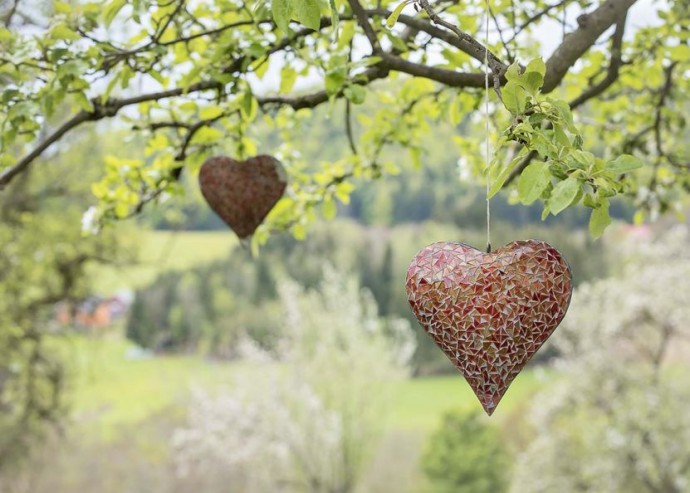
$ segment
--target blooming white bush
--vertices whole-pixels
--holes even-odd
[[[553,340],[563,354],[557,365],[566,376],[559,384],[535,399],[532,417],[537,436],[519,459],[512,487],[514,492],[659,492],[668,493],[690,491],[690,381],[687,376],[687,343],[690,333],[690,237],[686,228],[678,228],[655,240],[628,242],[617,247],[625,262],[620,276],[581,286],[575,293],[569,313]]]
[[[331,269],[325,269],[323,280],[317,289],[305,291],[290,281],[280,285],[280,293],[285,309],[285,335],[278,345],[279,350],[273,355],[245,341],[242,351],[249,368],[240,375],[232,388],[216,394],[200,391],[195,392],[186,427],[177,430],[173,438],[179,475],[201,474],[219,468],[225,469],[232,482],[228,489],[234,492],[290,491],[351,492],[376,441],[380,414],[384,409],[386,391],[406,374],[414,348],[414,338],[408,323],[402,320],[384,321],[377,316],[377,308],[370,293],[361,290],[354,280],[345,278]]]

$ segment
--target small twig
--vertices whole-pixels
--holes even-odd
[[[500,26],[498,19],[493,10],[493,9],[489,8],[489,13],[492,19],[499,36],[499,38],[504,48],[509,61],[512,65],[515,59],[506,40],[504,40],[503,31]]]
[[[428,0],[419,0],[419,4],[427,14],[432,21],[434,23],[452,31],[455,35],[481,50],[481,61],[488,60],[489,67],[494,74],[494,77],[502,75],[505,65],[489,50],[488,46],[483,46],[471,36],[461,30],[456,26],[446,21],[439,16],[430,5]],[[482,73],[482,78],[485,76]]]
[[[351,104],[350,100],[346,99],[345,102],[345,118],[346,132],[349,144],[351,151],[354,155],[358,155],[358,151],[355,142],[353,132],[351,117]]]
[[[545,15],[546,15],[552,10],[566,5],[573,0],[563,0],[559,2],[548,6],[544,9],[538,12],[525,21],[524,23],[514,30],[514,35],[506,42],[511,43],[516,39],[519,34],[525,30],[525,29]],[[515,22],[514,11],[513,7],[513,23]]]

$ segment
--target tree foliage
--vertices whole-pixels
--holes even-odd
[[[32,173],[23,175],[11,190],[0,197],[0,468],[22,457],[35,438],[43,434],[50,424],[57,425],[66,407],[65,389],[69,383],[61,353],[54,343],[62,329],[54,320],[55,307],[60,301],[68,305],[91,293],[86,270],[90,264],[116,261],[120,256],[118,248],[121,242],[112,230],[98,237],[82,238],[79,218],[88,199],[88,187],[72,176],[61,176],[43,165],[38,165]],[[69,190],[69,200],[63,197]]]
[[[272,227],[290,228],[297,237],[303,236],[306,223],[320,211],[330,217],[334,201],[348,202],[355,178],[373,179],[398,171],[402,163],[389,160],[385,151],[391,144],[409,149],[411,164],[422,165],[426,148],[437,144],[429,131],[444,120],[456,125],[480,111],[485,77],[483,66],[485,57],[494,94],[492,118],[498,133],[491,173],[494,191],[517,181],[518,198],[524,203],[542,200],[545,215],[579,203],[592,209],[591,233],[598,236],[608,223],[609,198],[622,193],[634,198],[641,212],[665,212],[690,188],[686,122],[690,56],[687,1],[672,0],[659,7],[659,22],[632,28],[629,19],[637,0],[576,1],[515,3],[504,0],[491,2],[490,20],[494,33],[487,48],[480,42],[484,2],[417,1],[420,14],[398,10],[389,29],[385,23],[398,5],[356,0],[277,0],[273,2],[225,0],[201,3],[109,0],[100,2],[54,2],[47,25],[29,28],[21,25],[22,0],[4,12],[5,27],[0,28],[1,133],[0,186],[7,186],[57,143],[67,141],[82,124],[115,117],[148,140],[144,155],[131,160],[114,154],[103,163],[103,179],[93,184],[101,222],[131,216],[162,195],[180,193],[178,181],[183,168],[194,174],[205,157],[222,150],[241,156],[270,151],[288,164],[292,187],[257,238],[261,241]],[[346,107],[343,129],[350,139],[350,152],[329,161],[307,162],[300,152],[306,139],[300,130],[317,106],[338,104],[341,99]],[[534,55],[543,48],[535,34],[553,24],[559,18],[565,35],[544,62]],[[482,168],[477,141],[462,137],[449,152],[467,155],[479,175]],[[259,121],[281,139],[271,150],[256,137]]]
[[[422,466],[426,474],[436,487],[435,491],[452,493],[499,493],[507,490],[510,473],[509,469],[510,459],[497,429],[491,427],[484,416],[476,413],[450,412],[444,418],[442,424],[430,439],[427,450],[422,460]]]

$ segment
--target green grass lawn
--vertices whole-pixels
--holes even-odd
[[[136,347],[113,333],[98,339],[76,336],[60,340],[60,346],[71,366],[75,378],[70,399],[75,419],[89,431],[99,433],[105,438],[113,436],[120,425],[133,425],[184,401],[191,388],[198,385],[206,388],[232,384],[246,369],[243,364],[214,362],[195,355],[149,356],[137,353]],[[481,411],[481,406],[464,379],[459,375],[418,378],[401,382],[393,387],[388,415],[382,417],[385,429],[427,434],[437,427],[444,413],[456,409]],[[516,379],[495,414],[498,419],[516,407],[524,404],[531,395],[553,377],[540,371],[527,370]]]
[[[100,434],[104,440],[116,436],[121,425],[133,425],[169,408],[177,402],[182,402],[194,385],[200,385],[206,388],[232,382],[241,370],[240,365],[215,363],[196,356],[147,356],[137,352],[135,346],[117,337],[94,339],[81,336],[74,336],[60,342],[61,347],[71,364],[69,368],[73,373],[74,378],[69,400],[75,420],[90,433]]]
[[[403,382],[395,390],[387,426],[391,429],[430,432],[438,426],[444,413],[451,410],[474,410],[483,412],[480,403],[462,376],[458,374],[445,376],[417,378]],[[493,415],[499,420],[517,407],[525,404],[528,398],[554,378],[551,374],[538,369],[523,371],[514,381]]]
[[[202,232],[190,231],[146,231],[138,233],[137,241],[139,256],[136,264],[124,267],[104,266],[94,266],[90,272],[97,291],[107,295],[121,289],[135,289],[151,283],[161,273],[167,270],[180,270],[226,257],[239,242],[231,230]]]

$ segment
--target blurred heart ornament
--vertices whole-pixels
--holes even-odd
[[[492,414],[511,383],[561,322],[568,308],[572,291],[571,271],[566,261],[556,249],[541,240],[515,241],[491,253],[485,253],[462,243],[440,242],[428,246],[419,251],[408,268],[406,283],[408,301],[416,317],[424,329],[463,375],[477,396],[488,415]]]
[[[261,155],[240,161],[224,156],[213,157],[207,160],[200,169],[199,178],[200,189],[208,204],[237,235],[241,239],[250,237],[282,196],[287,186],[287,175],[281,163],[274,157],[267,155]]]

